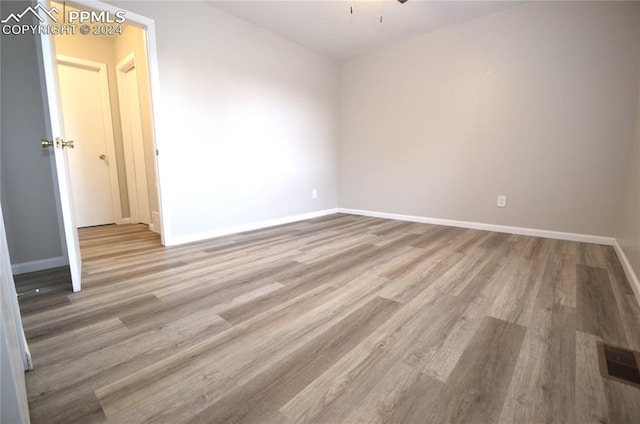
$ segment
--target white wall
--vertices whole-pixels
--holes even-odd
[[[209,234],[217,229],[328,209],[337,207],[336,157],[337,127],[337,64],[323,56],[200,2],[182,2],[179,7],[173,2],[114,2],[115,5],[154,19],[156,23],[162,107],[157,112],[158,127],[159,165],[165,206],[170,217],[171,237],[195,238]],[[318,199],[311,199],[311,189],[318,189]]]
[[[532,2],[438,31],[348,60],[342,64],[340,88],[339,206],[348,208],[613,237],[634,113],[638,75],[637,47],[640,4],[617,2]],[[508,208],[496,209],[496,195],[508,194]]]
[[[623,197],[620,205],[616,231],[616,239],[628,262],[629,268],[627,272],[631,277],[631,283],[635,284],[638,296],[640,296],[640,286],[638,280],[640,276],[640,84],[637,84],[637,101],[635,109],[635,122],[633,135],[627,157],[626,175],[623,187]],[[637,44],[640,51],[640,36]],[[640,71],[638,75],[640,82]],[[640,18],[638,24],[640,25]]]
[[[35,37],[31,36],[1,35],[0,40],[1,59],[0,114],[2,118],[0,137],[1,160],[0,165],[1,198],[9,247],[13,264],[43,264],[47,266],[60,266],[63,254],[49,152],[40,148],[40,140],[46,136],[44,111],[37,60]],[[3,16],[13,12],[23,12],[26,2],[1,2]]]

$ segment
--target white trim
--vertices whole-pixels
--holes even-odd
[[[166,239],[166,246],[171,246],[209,239],[227,235],[239,233],[270,227],[286,224],[309,219],[320,217],[337,213],[339,211],[335,208],[325,210],[295,215],[250,223],[229,227],[220,228],[215,230],[197,233],[183,235]]]
[[[12,265],[12,272],[14,275],[18,275],[26,273],[39,271],[69,265],[69,262],[63,257],[53,257],[55,258],[50,258],[15,264]]]
[[[149,230],[154,232],[159,233],[161,228],[160,220],[160,216],[159,212],[155,211],[151,211],[151,222],[149,225]]]
[[[122,224],[122,210],[120,196],[120,188],[117,171],[118,167],[113,130],[112,115],[107,68],[106,64],[69,56],[57,54],[56,56],[58,65],[66,65],[98,72],[100,80],[100,85],[104,127],[106,140],[107,155],[109,161],[108,168],[110,180],[112,199],[112,207],[116,224]]]
[[[126,173],[127,177],[130,213],[132,223],[140,222],[151,225],[151,216],[145,156],[145,144],[142,123],[138,71],[135,52],[131,52],[123,59],[117,63],[116,68],[117,90],[118,88]],[[128,72],[133,72],[132,78],[135,83],[135,90],[130,90],[127,81]]]
[[[151,103],[150,101],[152,125],[152,140],[155,153],[156,193],[157,191],[160,222],[160,227],[157,229],[161,236],[161,244],[166,245],[165,238],[171,235],[170,202],[163,189],[167,185],[161,185],[162,167],[161,163],[162,159],[158,152],[162,149],[159,138],[159,125],[161,124],[156,115],[161,107],[159,72],[159,67],[155,29],[155,21],[151,19],[147,18],[138,19],[138,15],[134,15],[134,20],[146,26],[146,42],[145,44],[149,77]],[[170,177],[168,174],[166,180]]]
[[[129,217],[125,218],[123,218],[122,221],[121,225],[126,225],[131,224],[131,218]]]
[[[615,238],[614,240],[613,247],[621,263],[623,269],[631,287],[639,304],[640,304],[640,281],[637,275],[633,269],[624,251]]]
[[[125,168],[127,184],[130,215],[130,223],[135,223],[139,222],[138,215],[138,200],[133,149],[129,133],[130,133],[129,110],[128,96],[126,92],[126,83],[124,80],[124,73],[136,65],[134,64],[135,58],[134,53],[132,52],[116,65],[116,76],[118,96],[119,108],[121,120]]]
[[[431,224],[465,228],[497,232],[548,238],[606,245],[613,246],[614,239],[610,237],[571,233],[509,226],[443,219],[398,214],[343,208],[338,208],[338,212],[342,213],[405,221]]]

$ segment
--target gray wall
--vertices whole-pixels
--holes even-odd
[[[0,113],[2,120],[0,137],[1,161],[0,167],[1,199],[12,263],[17,264],[63,256],[49,153],[40,147],[40,140],[46,137],[45,118],[37,59],[35,38],[31,36],[1,35],[0,40],[1,55],[0,60],[2,70],[0,80],[1,105]],[[2,15],[24,10],[26,2],[2,2]]]
[[[126,2],[114,2],[115,5],[154,19],[156,24],[159,63],[161,107],[156,112],[158,127],[159,169],[165,213],[169,213],[171,230],[168,239],[205,236],[220,229],[333,208],[337,206],[337,64],[319,54],[265,30],[243,21],[202,2]],[[311,189],[318,189],[318,199],[311,199]]]
[[[339,206],[347,208],[613,237],[635,107],[638,72],[637,58],[640,4],[619,2],[531,2],[488,16],[430,33],[344,62],[341,69],[341,99],[339,159]],[[508,194],[508,208],[496,209],[496,195]]]
[[[635,111],[635,122],[634,131],[628,155],[622,202],[619,211],[619,216],[616,234],[616,238],[625,255],[629,261],[637,277],[640,278],[640,83],[636,91],[637,95],[637,101]],[[640,49],[640,37],[637,42]]]

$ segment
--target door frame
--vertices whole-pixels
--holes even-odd
[[[135,52],[131,52],[115,66],[123,138],[123,145],[129,202],[131,223],[143,222],[140,204],[145,201],[148,210],[147,224],[152,226],[151,208],[149,200],[149,186],[147,178],[147,168],[145,158],[145,151],[144,138],[142,132],[142,118],[140,114],[140,91],[138,83],[138,71]],[[131,71],[135,72],[136,94],[138,101],[138,114],[137,118],[140,128],[142,156],[135,154],[136,148],[133,138],[124,130],[132,128],[130,103],[131,98],[126,81],[126,74]],[[140,168],[144,174],[142,178],[138,178]],[[137,189],[144,184],[144,189],[142,193]]]
[[[145,49],[148,67],[150,90],[150,110],[153,144],[156,153],[155,158],[156,164],[155,168],[157,187],[159,220],[160,224],[158,229],[160,234],[163,247],[171,234],[170,209],[168,203],[168,197],[165,192],[167,185],[163,173],[162,158],[159,153],[162,146],[162,140],[160,128],[162,122],[156,115],[161,109],[158,56],[157,47],[155,23],[153,19],[104,2],[91,0],[71,0],[69,4],[91,9],[99,12],[103,11],[113,13],[124,10],[126,23],[143,28],[145,36]],[[50,66],[45,59],[44,66]]]
[[[118,164],[116,154],[114,133],[113,130],[112,113],[106,64],[64,55],[56,54],[57,64],[70,66],[98,72],[100,83],[101,98],[105,131],[107,153],[109,162],[109,173],[112,197],[112,206],[114,213],[116,224],[124,224],[123,220],[120,193],[120,186],[118,178]]]

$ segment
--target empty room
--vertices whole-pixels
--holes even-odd
[[[0,1],[0,153],[1,423],[283,423],[640,423],[640,2],[596,1],[437,1],[425,0],[247,1],[4,1]]]

